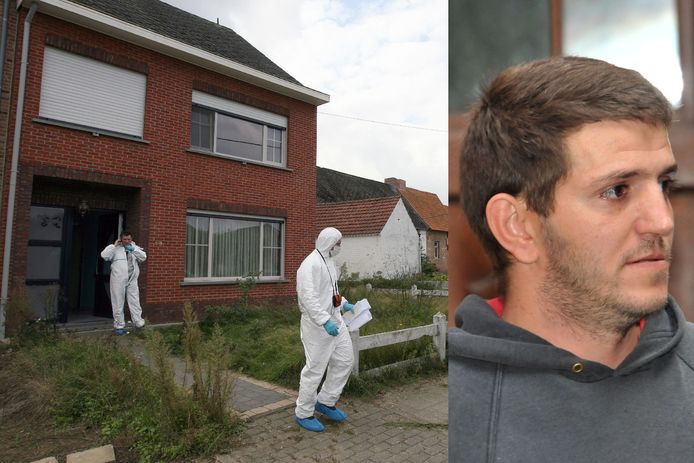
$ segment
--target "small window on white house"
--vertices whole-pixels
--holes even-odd
[[[51,47],[45,47],[44,54],[39,116],[45,119],[72,124],[86,129],[96,129],[143,138],[143,131],[146,84],[146,76],[140,73]]]
[[[279,279],[283,274],[283,221],[279,219],[210,214],[196,211],[187,213],[187,222],[185,269],[185,279],[190,281],[203,280],[230,280],[244,278],[251,275],[258,276],[262,280]]]
[[[441,258],[440,257],[440,241],[436,240],[435,242],[434,240],[434,257],[437,259]]]
[[[191,123],[191,146],[234,158],[272,165],[286,166],[287,117],[197,91],[193,91],[193,101]]]

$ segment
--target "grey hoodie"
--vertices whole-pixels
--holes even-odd
[[[665,310],[647,317],[637,347],[617,369],[579,358],[567,351],[557,348],[529,332],[503,321],[484,300],[476,296],[468,296],[457,311],[455,328],[449,330],[449,462],[630,462],[694,462],[694,325],[686,322],[680,309],[671,297]]]

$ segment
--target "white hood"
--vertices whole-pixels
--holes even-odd
[[[342,235],[337,229],[332,227],[329,227],[322,230],[319,234],[316,240],[315,247],[323,256],[327,256],[329,252],[336,243],[342,239]]]

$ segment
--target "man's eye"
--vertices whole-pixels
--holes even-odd
[[[607,190],[601,194],[601,198],[606,199],[618,199],[622,197],[626,194],[627,190],[627,185],[615,185]]]
[[[672,191],[676,189],[678,185],[677,184],[676,180],[675,180],[671,178],[665,178],[660,180],[660,183],[662,191],[666,194],[670,194]]]

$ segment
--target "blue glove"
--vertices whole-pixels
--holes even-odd
[[[354,305],[349,303],[345,303],[343,306],[343,310],[346,312],[350,312],[354,313]]]
[[[135,251],[134,250],[134,248],[132,244],[127,244],[129,245],[124,246],[125,250],[129,252]]]
[[[337,336],[338,334],[338,327],[333,320],[328,320],[323,326],[327,333],[332,336]]]

